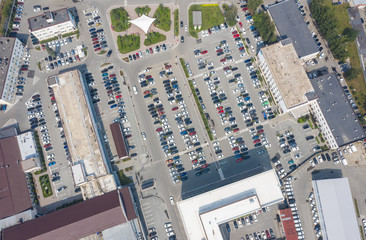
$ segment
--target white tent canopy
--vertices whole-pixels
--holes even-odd
[[[136,19],[128,21],[131,23],[135,25],[141,29],[147,34],[148,30],[153,22],[155,21],[155,18],[152,18],[145,15],[142,15],[142,16]]]

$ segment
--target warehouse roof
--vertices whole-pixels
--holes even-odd
[[[6,37],[0,36],[0,86],[0,97],[2,96],[4,87],[8,72],[9,67],[11,63],[12,54],[16,39],[15,37]]]
[[[336,179],[313,180],[313,188],[319,215],[323,239],[326,240],[342,240],[346,239],[359,240],[361,239],[354,207],[352,195],[349,184],[348,178],[340,178]]]
[[[360,139],[365,138],[364,132],[359,122],[357,117],[347,99],[346,95],[343,90],[342,86],[341,86],[335,73],[330,73],[311,80],[310,80],[316,93],[318,98],[317,101],[327,122],[338,145],[338,146],[342,146]]]
[[[123,158],[128,157],[128,152],[127,150],[125,141],[120,124],[117,122],[110,124],[110,127],[117,152],[119,158]]]
[[[101,231],[127,222],[137,218],[131,196],[129,188],[126,187],[119,190],[110,192],[98,197],[93,198],[35,219],[3,230],[2,234],[2,238],[8,240],[19,240],[36,238],[37,239],[60,239],[60,235],[64,239],[79,239]]]
[[[44,12],[44,14],[29,18],[28,20],[29,26],[30,31],[35,31],[44,28],[53,26],[70,20],[69,13],[67,8],[57,10]]]
[[[270,5],[268,9],[273,20],[279,33],[282,38],[289,38],[293,41],[295,49],[299,58],[301,58],[313,54],[318,53],[319,51],[303,18],[294,0],[287,0],[271,5]]]
[[[201,194],[184,200],[177,203],[178,208],[188,237],[188,239],[223,239],[219,229],[220,224],[231,219],[253,212],[262,206],[268,206],[274,204],[283,200],[283,196],[281,192],[280,185],[276,174],[273,169],[250,177]]]

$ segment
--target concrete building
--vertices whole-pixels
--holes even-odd
[[[316,95],[316,101],[313,101],[310,105],[310,110],[315,119],[322,134],[328,146],[333,149],[343,146],[361,139],[365,138],[364,132],[359,122],[358,118],[355,114],[339,82],[337,77],[333,72],[310,80]]]
[[[75,168],[73,172],[75,183],[80,185],[84,199],[95,197],[116,189],[116,184],[115,177],[110,173],[112,172],[105,147],[102,141],[102,138],[98,128],[95,112],[85,79],[79,70],[72,70],[52,77],[48,82],[53,89],[57,106],[59,111],[61,121],[62,121],[66,139],[68,144],[72,163],[74,165],[80,164],[85,174],[85,178],[84,183],[81,183],[79,171]]]
[[[352,195],[347,178],[340,178],[336,179],[314,180],[312,182],[316,204],[318,212],[323,240],[345,240],[343,239],[361,240],[360,233],[358,226]]]
[[[69,33],[77,30],[77,27],[74,16],[73,16],[68,8],[64,8],[58,10],[52,11],[48,11],[44,12],[44,14],[29,18],[28,21],[29,27],[29,31],[40,41],[51,38],[59,36],[63,34]]]
[[[280,188],[280,184],[277,176],[275,170],[270,170],[256,175],[195,196],[178,202],[177,205],[188,239],[195,240],[199,239],[216,240],[224,239],[222,234],[229,234],[221,231],[221,226],[229,221],[262,209],[264,207],[272,205],[283,201],[284,199]]]
[[[3,230],[1,234],[3,240],[16,240],[37,239],[41,240],[58,239],[99,239],[100,235],[104,239],[135,239],[137,240],[138,233],[141,232],[139,220],[137,216],[135,206],[130,189],[125,187],[85,201],[24,223]]]
[[[202,11],[192,11],[192,17],[193,25],[196,29],[196,27],[200,28],[202,24]]]
[[[292,116],[296,118],[308,113],[308,105],[314,100],[313,95],[313,88],[311,84],[300,60],[298,57],[293,44],[290,39],[284,40],[266,47],[262,48],[258,54],[258,63],[264,78],[267,83],[274,100],[279,107],[281,113],[285,113],[289,112]]]
[[[0,37],[0,104],[12,104],[14,101],[16,89],[17,82],[22,60],[24,50],[24,46],[20,40],[14,37]]]
[[[110,128],[112,135],[118,158],[119,159],[123,160],[129,157],[128,150],[125,139],[123,135],[122,128],[120,124],[121,123],[116,122],[111,124],[110,123]]]
[[[282,229],[286,238],[286,240],[299,240],[298,235],[296,230],[292,212],[290,208],[286,208],[288,209],[283,209],[279,211],[280,213],[280,217],[281,221]]]
[[[305,22],[304,18],[298,8],[295,1],[291,0],[286,0],[270,5],[268,11],[275,24],[277,32],[281,39],[291,38],[298,57],[305,61],[316,57],[319,52],[315,42]]]

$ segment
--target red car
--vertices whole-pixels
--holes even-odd
[[[243,158],[240,158],[236,159],[236,162],[239,162],[243,161]]]
[[[151,91],[148,90],[144,91],[144,95],[151,93],[149,92]]]
[[[245,7],[241,10],[246,11],[249,9]]]
[[[17,2],[17,5],[24,5],[24,3],[22,2]]]
[[[176,111],[178,108],[179,107],[176,107],[172,108],[172,111]]]
[[[232,37],[237,38],[241,35],[237,34],[236,34]]]
[[[253,143],[259,143],[260,141],[260,139],[256,139],[258,140],[254,140]]]
[[[28,71],[28,68],[23,67],[22,69],[21,67],[21,71]]]
[[[139,56],[140,57],[138,53],[136,53],[137,60],[138,58],[139,60]]]
[[[162,131],[162,128],[158,128],[157,127],[156,132],[158,132]]]
[[[99,41],[94,41],[92,44],[94,45],[99,44]]]
[[[196,131],[192,131],[194,132],[190,132],[189,135],[192,136],[196,134]]]
[[[149,50],[152,55],[154,53],[152,48],[149,49]]]
[[[51,99],[52,101],[56,99],[55,98],[54,95]]]
[[[220,114],[224,113],[224,109],[223,111],[222,109],[217,112]]]
[[[42,46],[42,50],[45,50],[45,47],[42,43],[41,48]]]
[[[97,36],[96,38],[94,38],[93,37],[92,42],[98,41],[98,40]]]
[[[172,67],[171,65],[167,65],[166,64],[165,69],[168,69]]]
[[[259,134],[264,132],[262,128],[260,131],[259,129],[257,133]]]
[[[235,30],[235,31],[231,33],[234,35],[239,33]]]
[[[44,148],[47,148],[51,146],[51,144],[48,144],[44,145]]]
[[[131,133],[130,135],[125,136],[126,139],[127,137],[127,139],[132,137]]]
[[[242,27],[243,27],[242,23],[240,22],[239,21],[239,26]]]
[[[198,160],[196,159],[194,160],[192,160],[192,162],[193,164],[198,162]]]
[[[218,108],[217,106],[217,110],[219,110],[223,109],[223,106],[219,106]]]
[[[201,166],[202,169],[206,168],[210,165],[207,164],[205,164]]]
[[[22,20],[19,18],[13,18],[15,19],[13,20],[18,22]]]
[[[217,53],[224,51],[220,48],[221,49],[216,50]]]
[[[226,67],[222,70],[226,71],[230,69],[230,67],[228,66]]]
[[[116,98],[117,99],[121,98],[122,96],[121,95],[117,95]]]
[[[94,51],[100,51],[101,50],[100,46],[99,48],[95,48]]]
[[[270,234],[268,230],[266,230],[266,233],[265,231],[267,238],[267,239],[271,239],[271,238]]]
[[[106,93],[109,94],[113,92],[113,90],[110,90]]]
[[[77,55],[75,56],[77,61],[80,61],[79,55]]]
[[[209,51],[205,50],[201,52],[201,55],[207,54],[208,52]]]
[[[110,78],[116,77],[116,74],[112,74],[111,73]]]
[[[239,50],[239,51],[244,50],[244,47],[240,47]]]
[[[225,62],[226,60],[226,58],[224,58],[219,61],[221,62]]]
[[[165,114],[165,112],[160,112],[158,113],[161,117],[161,115]]]
[[[153,78],[151,77],[153,76],[149,75],[144,78],[148,79]]]
[[[236,147],[232,148],[233,151],[237,151],[239,148],[240,147]]]
[[[236,128],[232,131],[235,132],[239,131],[239,128]]]

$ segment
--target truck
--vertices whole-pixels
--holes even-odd
[[[350,144],[350,147],[353,152],[357,152],[357,148],[352,144]]]

